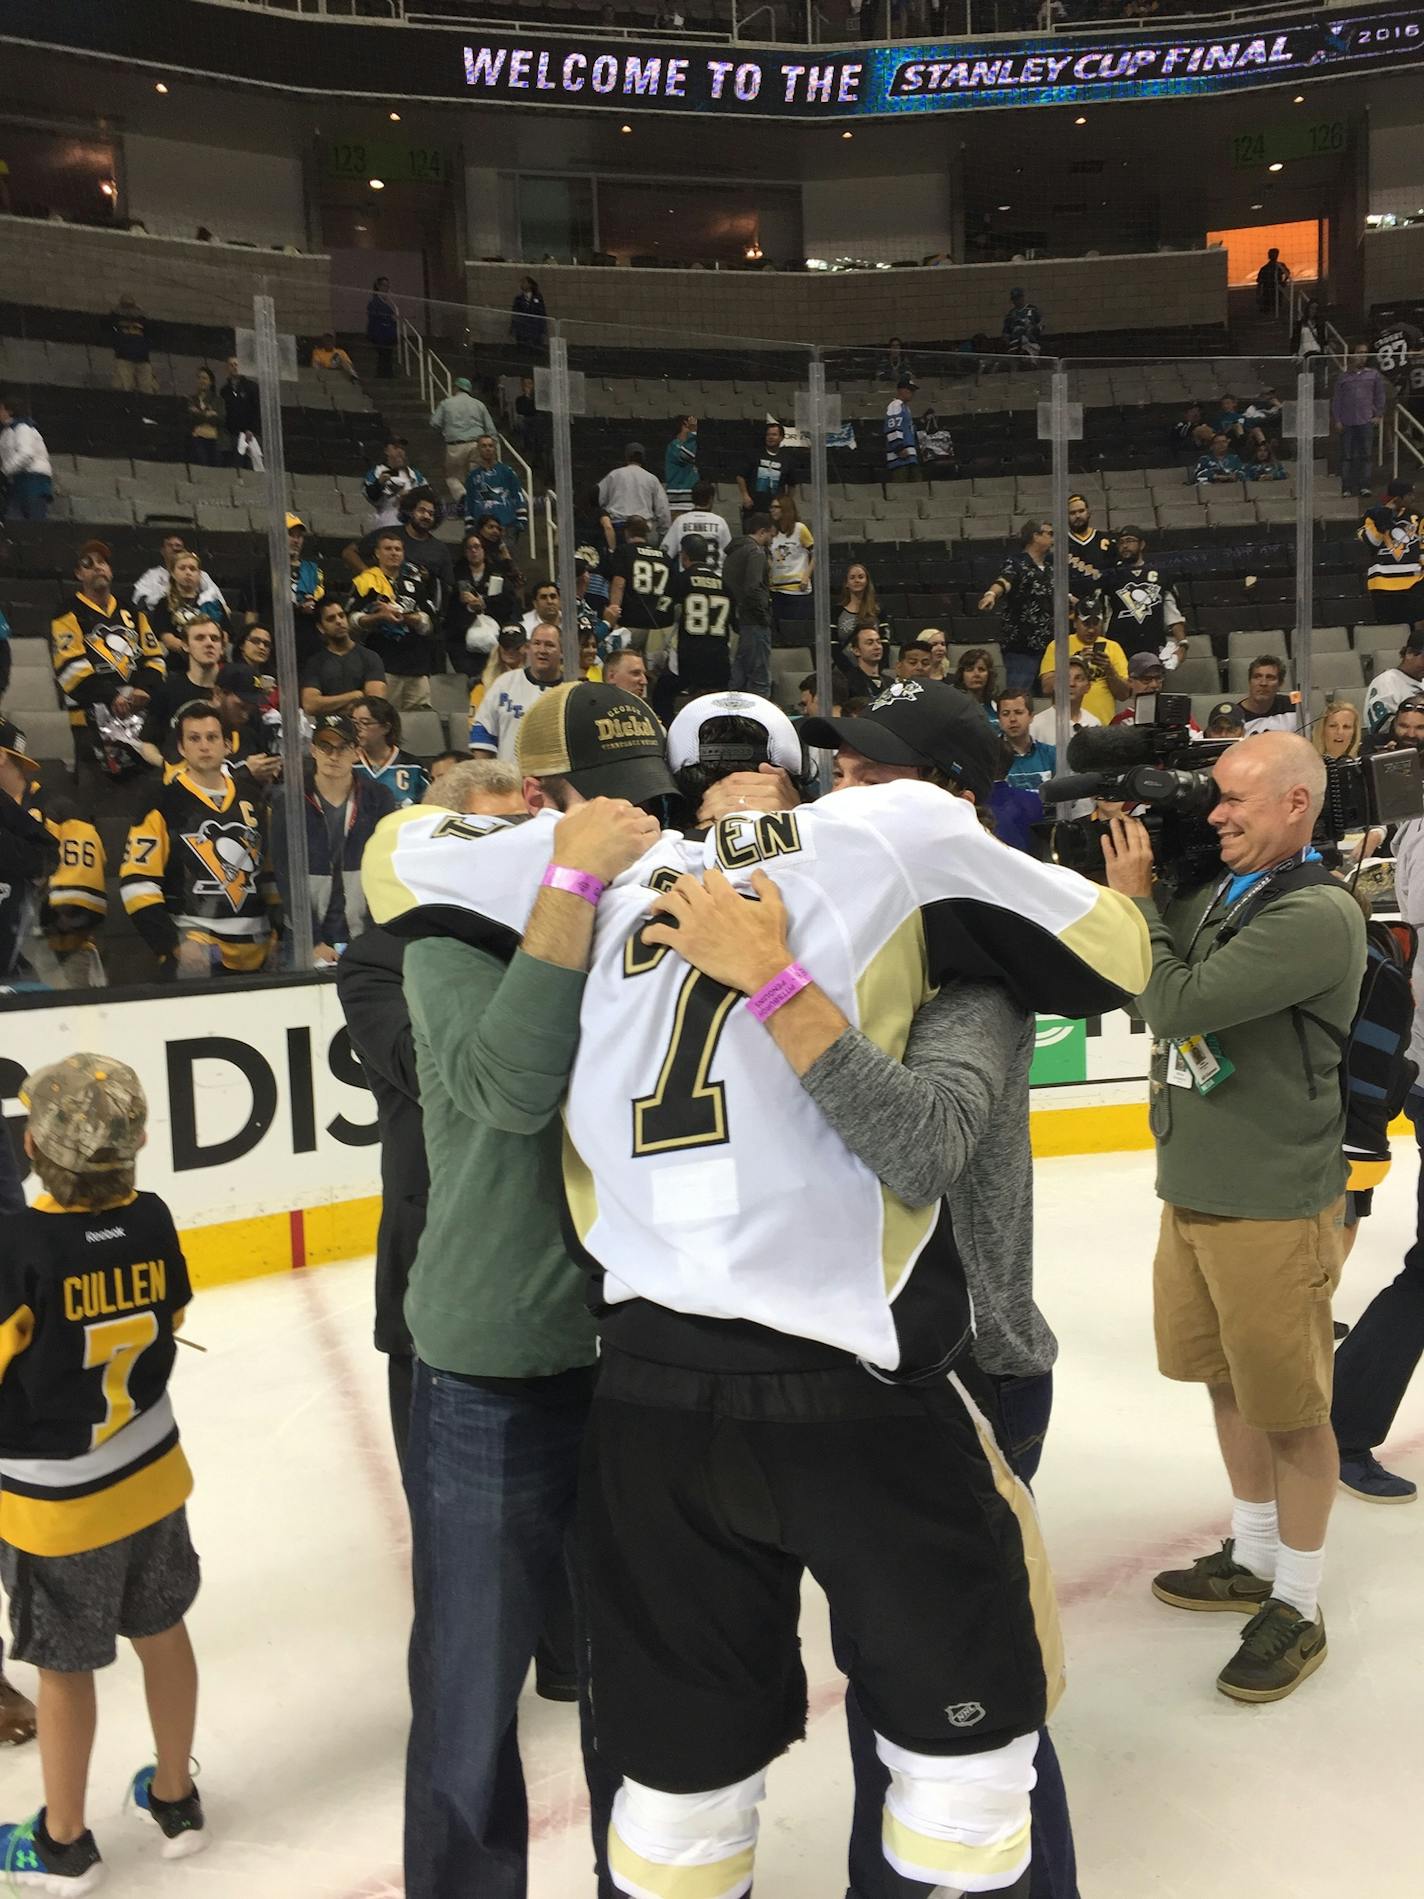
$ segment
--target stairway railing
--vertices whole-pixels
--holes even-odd
[[[427,412],[433,412],[442,400],[453,392],[454,374],[408,317],[401,315],[398,322],[398,348],[404,373],[417,383]],[[532,559],[539,555],[538,516],[532,468],[526,459],[503,434],[497,434],[501,453],[520,476],[526,496],[529,518],[528,556]]]

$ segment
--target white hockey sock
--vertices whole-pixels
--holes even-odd
[[[1272,1592],[1274,1597],[1291,1605],[1308,1621],[1317,1620],[1319,1590],[1323,1574],[1325,1552],[1323,1547],[1313,1551],[1301,1551],[1281,1543],[1279,1547]]]
[[[1276,1501],[1260,1503],[1233,1498],[1231,1529],[1235,1560],[1264,1580],[1275,1578],[1279,1535]]]

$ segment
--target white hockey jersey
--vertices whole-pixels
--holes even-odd
[[[642,938],[650,887],[714,864],[739,886],[760,866],[777,882],[789,911],[791,951],[857,1028],[892,1056],[902,1054],[914,1013],[950,973],[1001,978],[1027,1006],[1075,1017],[1116,1007],[1146,984],[1151,953],[1145,922],[1130,900],[996,843],[965,803],[921,782],[848,790],[792,813],[731,815],[698,841],[671,832],[608,889],[600,903],[580,1041],[566,1105],[566,1196],[577,1241],[602,1272],[605,1331],[615,1343],[618,1313],[634,1301],[714,1321],[738,1321],[844,1352],[903,1377],[951,1363],[971,1337],[968,1291],[942,1208],[907,1208],[842,1144],[743,999]],[[470,821],[421,806],[382,821],[367,852],[362,874],[373,918],[403,934],[452,933],[499,948],[516,942],[549,859],[555,816],[547,813],[495,836]]]

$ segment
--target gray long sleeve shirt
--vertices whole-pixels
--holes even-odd
[[[1057,1341],[1033,1300],[1032,1164],[1029,1134],[1029,1074],[1034,1044],[1034,1020],[997,985],[959,980],[946,985],[914,1018],[902,1063],[883,1052],[858,1030],[848,1029],[804,1074],[803,1085],[844,1142],[893,1194],[912,1207],[946,1198],[973,1299],[976,1333],[975,1356],[982,1369],[997,1376],[1034,1376],[1050,1370],[1057,1356]]]

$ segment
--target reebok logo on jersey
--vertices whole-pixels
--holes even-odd
[[[977,1725],[986,1718],[986,1711],[982,1704],[975,1702],[948,1705],[945,1710],[946,1717],[956,1729],[968,1729]]]
[[[184,834],[184,841],[209,873],[209,878],[196,880],[194,887],[195,894],[202,897],[224,896],[235,914],[239,912],[250,891],[258,869],[254,835],[246,825],[202,824],[197,834]]]

